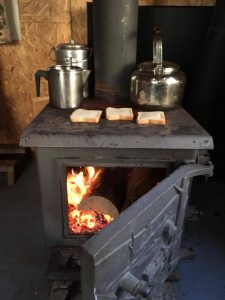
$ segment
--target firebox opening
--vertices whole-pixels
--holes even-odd
[[[80,235],[92,235],[106,226],[116,218],[117,218],[120,213],[131,205],[139,198],[146,193],[161,181],[167,175],[167,170],[162,168],[136,167],[131,168],[125,167],[93,167],[91,166],[85,167],[70,166],[66,168],[67,193],[68,231],[69,236]]]

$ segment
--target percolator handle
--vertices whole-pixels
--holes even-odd
[[[35,77],[36,89],[37,97],[40,97],[40,78],[43,77],[47,80],[48,80],[48,74],[46,70],[37,70],[35,73]]]

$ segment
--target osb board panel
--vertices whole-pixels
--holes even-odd
[[[70,23],[70,0],[19,0],[20,17],[20,21],[23,22],[42,22],[49,23],[53,22],[60,23]]]
[[[49,52],[52,46],[62,42],[68,41],[71,35],[70,24],[46,23],[21,23],[22,41],[20,44],[9,44],[0,47],[0,133],[0,143],[17,143],[22,129],[33,119],[33,109],[31,103],[31,99],[36,95],[34,75],[35,71],[39,69],[47,69],[48,66],[54,64],[49,57]],[[41,95],[47,95],[47,82],[42,79],[41,86]]]
[[[39,113],[40,113],[43,108],[49,103],[49,98],[48,96],[45,96],[41,97],[35,97],[31,99],[32,111],[34,116],[35,116]]]
[[[71,7],[72,27],[72,37],[75,41],[76,43],[85,44],[87,43],[87,1],[85,0],[71,0]]]

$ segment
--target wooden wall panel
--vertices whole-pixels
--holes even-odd
[[[87,43],[87,1],[85,0],[71,0],[71,7],[72,27],[72,37],[75,41],[76,43],[85,44]]]
[[[39,22],[50,23],[54,22],[59,23],[70,23],[70,1],[66,0],[67,1],[59,0],[23,0],[19,0],[20,16],[20,21],[23,22],[36,22],[41,23]]]
[[[34,116],[33,111],[32,99],[36,96],[34,74],[37,69],[47,69],[48,66],[54,64],[49,57],[49,52],[51,47],[63,42],[67,42],[71,37],[70,4],[70,0],[41,0],[37,1],[19,0],[19,7],[21,19],[21,23],[22,41],[17,44],[6,44],[0,46],[0,144],[5,143],[17,143],[22,129],[31,121]],[[41,95],[47,95],[47,82],[43,79],[41,83]]]

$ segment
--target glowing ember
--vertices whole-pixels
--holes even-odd
[[[68,206],[69,228],[71,232],[76,234],[83,233],[92,233],[101,229],[113,220],[113,218],[106,214],[102,214],[98,212],[92,211],[78,210],[78,206],[81,201],[89,196],[98,183],[99,177],[100,179],[101,169],[96,171],[94,167],[87,167],[80,169],[77,173],[73,170],[67,174],[67,186]]]

